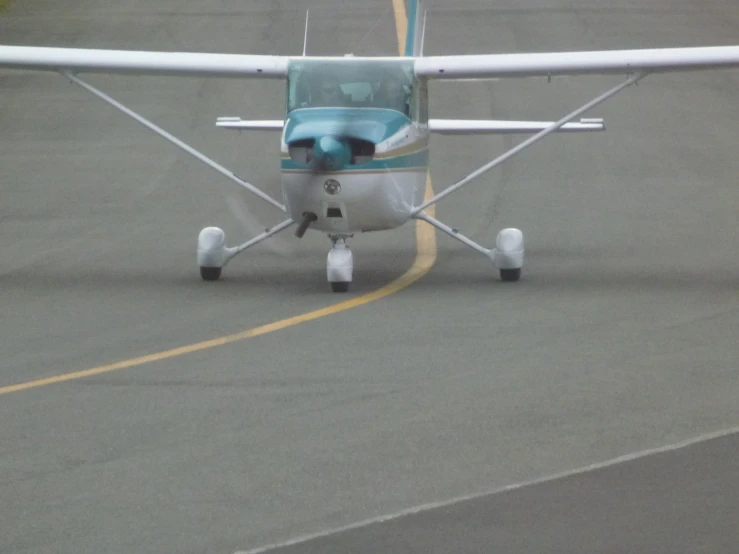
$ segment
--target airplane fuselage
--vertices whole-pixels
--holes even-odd
[[[315,214],[317,218],[310,228],[337,234],[346,234],[390,229],[401,225],[408,221],[412,208],[421,204],[425,188],[426,170],[416,168],[405,170],[389,170],[374,172],[348,171],[310,175],[282,172],[283,197],[290,216],[296,221],[301,221],[307,213]]]
[[[316,67],[302,61],[300,73],[293,71],[288,83],[288,110],[281,141],[281,175],[283,199],[290,217],[299,222],[309,214],[316,216],[309,228],[333,234],[346,234],[391,229],[407,222],[413,209],[423,202],[428,164],[428,133],[425,83],[418,82],[402,63],[372,62],[358,66],[341,61]],[[329,81],[340,84],[340,98],[325,105],[317,100],[316,86]],[[382,89],[390,80],[401,92],[397,99],[382,98]]]

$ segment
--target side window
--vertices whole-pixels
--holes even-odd
[[[416,95],[413,85],[412,84],[404,87],[403,112],[407,117],[412,118],[413,112],[413,100]]]
[[[288,81],[288,104],[287,109],[289,111],[306,106],[309,99],[309,95],[306,86],[306,79],[305,75],[299,72],[294,72],[290,77]]]
[[[399,111],[409,117],[412,112],[412,87],[404,84],[394,76],[385,76],[379,83],[376,88],[373,98],[373,106]]]
[[[415,80],[411,100],[411,112],[417,119],[419,123],[427,124],[428,120],[427,82],[424,80]]]

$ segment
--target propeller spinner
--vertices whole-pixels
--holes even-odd
[[[339,171],[349,164],[352,156],[350,145],[343,139],[333,136],[327,135],[316,140],[313,147],[311,165],[314,171],[324,172],[327,171]]]

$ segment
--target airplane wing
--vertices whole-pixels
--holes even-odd
[[[284,120],[244,120],[238,117],[222,116],[217,118],[216,126],[222,128],[236,130],[251,130],[274,131],[282,131],[284,126]]]
[[[437,134],[448,135],[495,134],[527,134],[542,131],[555,123],[554,122],[540,121],[485,120],[428,119],[429,132]],[[566,123],[557,130],[562,132],[602,131],[606,129],[602,119],[590,118],[582,119],[578,122]]]
[[[447,135],[496,134],[529,134],[544,130],[555,122],[543,121],[484,120],[432,119],[428,119],[428,129],[431,133]],[[220,128],[238,130],[282,131],[284,124],[284,120],[246,120],[236,117],[222,116],[217,119],[216,126]],[[563,132],[602,131],[606,128],[601,118],[590,118],[563,125],[558,131]]]
[[[415,70],[417,75],[435,79],[484,79],[508,77],[528,77],[566,75],[681,71],[735,67],[739,67],[739,46],[683,48],[511,54],[432,56],[415,58]],[[148,74],[223,77],[249,77],[286,78],[289,57],[282,56],[183,52],[161,52],[16,46],[0,46],[0,67],[56,71]]]
[[[418,76],[436,79],[489,79],[511,77],[547,77],[560,75],[607,74],[623,74],[641,72],[651,73],[739,67],[739,46],[723,46],[719,47],[704,47],[566,52],[509,54],[432,56],[416,58],[415,71]]]
[[[178,52],[133,51],[68,48],[13,46],[0,46],[0,67],[20,69],[55,71],[67,71],[75,73],[120,73],[243,78],[248,77],[275,78],[286,78],[288,57],[281,56]]]

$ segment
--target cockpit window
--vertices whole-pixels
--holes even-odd
[[[401,61],[369,60],[354,61],[348,59],[335,61],[303,60],[295,60],[290,63],[288,74],[288,111],[300,108],[331,107],[357,108],[366,107],[384,108],[398,111],[408,116],[413,90],[413,79],[412,62]]]

